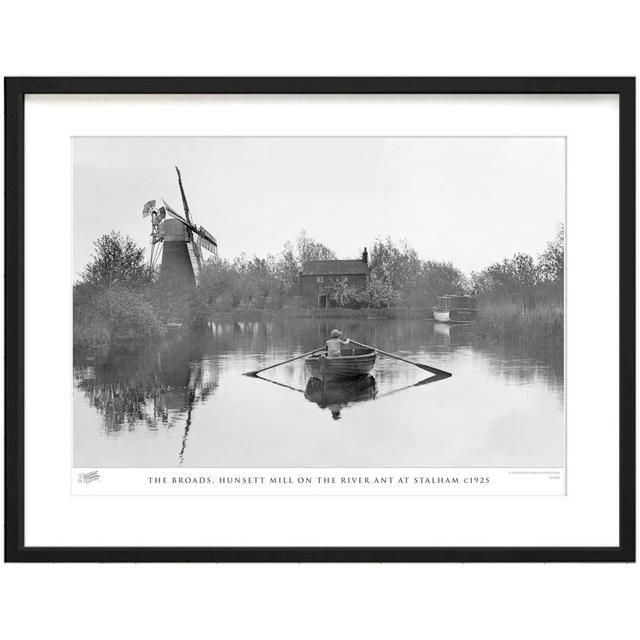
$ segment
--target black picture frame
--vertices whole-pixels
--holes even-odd
[[[211,77],[5,77],[5,488],[5,561],[10,562],[635,562],[635,78],[625,77],[359,77]],[[624,309],[620,308],[619,471],[619,545],[609,547],[168,547],[26,547],[24,536],[25,499],[24,396],[24,165],[25,143],[24,101],[27,94],[437,94],[616,94],[619,99],[619,146],[620,290],[624,292]]]

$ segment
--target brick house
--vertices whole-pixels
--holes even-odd
[[[331,304],[329,293],[331,286],[337,281],[346,279],[348,285],[362,291],[366,289],[369,274],[368,255],[366,247],[360,260],[325,260],[304,262],[301,276],[300,289],[304,307],[328,308]]]

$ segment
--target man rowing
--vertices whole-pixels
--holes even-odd
[[[350,343],[350,339],[343,340],[341,337],[343,332],[337,329],[332,330],[330,338],[325,342],[326,355],[328,358],[339,357],[341,356],[341,345]]]

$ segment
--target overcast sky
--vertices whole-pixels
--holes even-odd
[[[75,138],[73,146],[74,176],[74,271],[80,272],[91,256],[93,239],[116,228],[149,249],[150,222],[140,214],[146,200],[163,198],[179,212],[183,212],[174,166],[179,165],[193,219],[217,237],[221,257],[278,254],[286,240],[294,240],[301,230],[334,250],[340,258],[357,258],[365,245],[370,248],[376,237],[390,236],[395,240],[406,239],[422,258],[451,261],[468,274],[516,252],[538,254],[555,235],[557,225],[565,219],[565,147],[564,138],[156,138]]]

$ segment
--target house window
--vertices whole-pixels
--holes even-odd
[[[322,276],[317,276],[316,278],[316,282],[318,283],[322,283],[324,281],[324,277]]]

